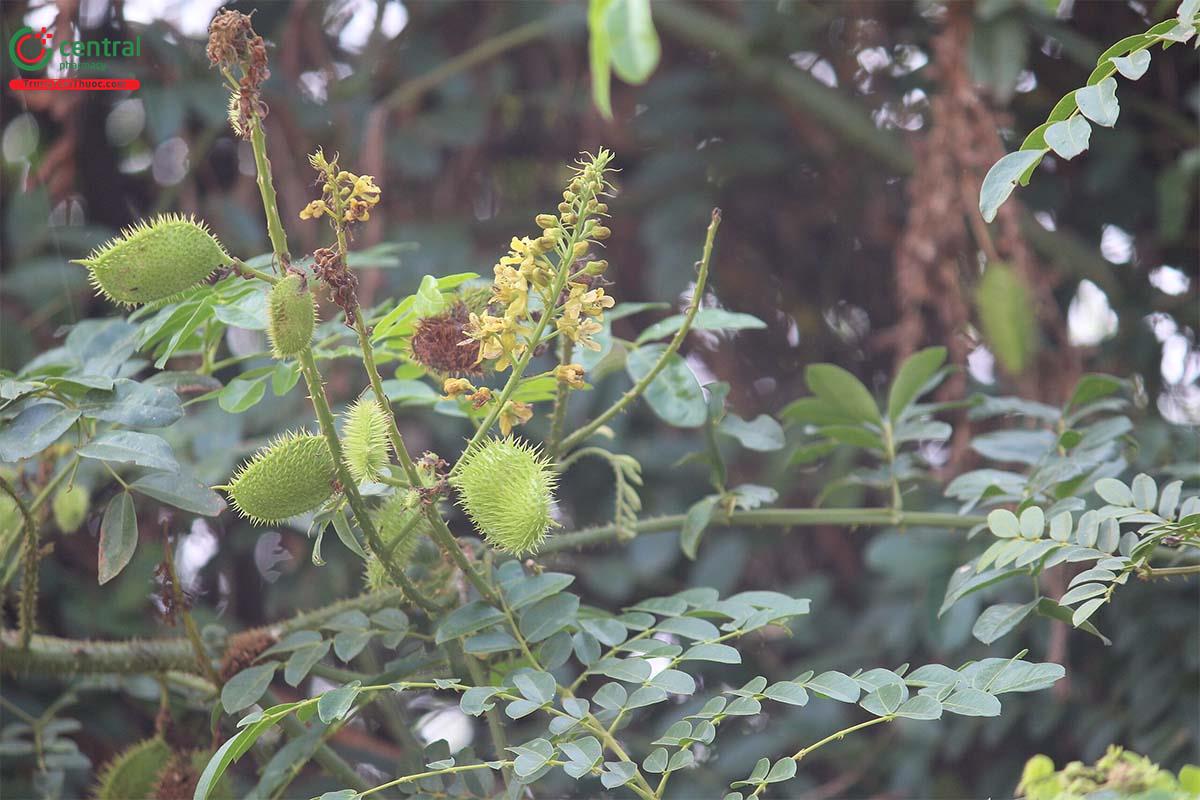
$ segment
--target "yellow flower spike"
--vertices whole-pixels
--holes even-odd
[[[509,437],[504,439],[491,439],[462,454],[458,472],[450,481],[459,493],[459,504],[471,519],[477,529],[492,546],[519,556],[535,552],[551,526],[555,525],[551,516],[557,477],[547,458],[534,448]]]

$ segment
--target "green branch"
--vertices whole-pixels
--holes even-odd
[[[934,527],[958,529],[969,528],[987,522],[983,516],[936,512],[905,511],[898,513],[889,508],[810,509],[790,508],[771,509],[737,510],[726,516],[718,515],[710,522],[710,526],[731,527],[801,527],[822,526],[871,527]],[[617,525],[605,525],[553,536],[543,544],[539,552],[543,554],[605,543],[618,538],[620,531]],[[676,514],[642,520],[631,527],[636,534],[652,533],[680,530],[686,518],[686,514]]]
[[[696,282],[690,304],[680,327],[651,370],[647,373],[604,412],[562,441],[559,450],[564,452],[583,441],[643,393],[676,353],[689,332],[703,298],[715,236],[721,221],[720,209],[714,209],[707,230]]]

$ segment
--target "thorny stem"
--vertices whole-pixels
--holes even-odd
[[[590,422],[577,430],[561,442],[558,451],[565,452],[585,440],[637,398],[642,395],[650,384],[666,366],[670,358],[677,352],[688,333],[702,302],[709,269],[710,259],[716,233],[721,221],[721,209],[714,209],[707,231],[692,298],[682,324],[655,364],[632,388],[627,391],[611,406]]]
[[[958,529],[974,527],[985,522],[986,517],[951,513],[906,511],[898,514],[889,508],[812,509],[807,508],[776,508],[772,509],[737,510],[727,515],[715,516],[709,525],[724,527],[749,526],[805,527],[827,525],[855,527],[862,526],[920,526]],[[549,537],[538,552],[544,554],[604,543],[618,538],[624,529],[614,525],[604,525]],[[629,527],[634,534],[662,532],[680,529],[687,517],[683,513],[642,520]]]
[[[1185,576],[1189,575],[1200,574],[1200,564],[1186,566],[1154,568],[1147,566],[1140,568],[1137,572],[1139,578],[1146,579],[1150,579],[1163,578],[1173,576]]]
[[[251,118],[251,141],[256,167],[257,183],[261,196],[266,217],[269,237],[277,260],[284,264],[289,258],[286,237],[278,209],[277,199],[271,171],[271,166],[266,150],[265,134],[261,118],[256,111]]]
[[[327,443],[344,493],[373,552],[382,553],[385,549],[356,485],[345,464],[333,417],[317,365],[310,347],[300,353],[298,358],[318,421],[321,432]],[[250,118],[251,142],[254,153],[259,187],[268,224],[268,233],[276,259],[283,263],[289,259],[285,232],[281,221],[266,151],[266,143],[261,117],[256,113]],[[419,593],[404,573],[389,560],[382,560],[390,578],[402,588],[411,601],[426,611],[437,611],[437,606]],[[235,264],[243,274],[252,268]],[[267,277],[255,273],[255,277]]]
[[[38,551],[38,527],[37,520],[24,500],[5,478],[0,477],[0,488],[13,499],[25,520],[25,535],[22,554],[23,566],[19,614],[20,636],[20,646],[23,650],[28,648],[34,632],[37,591]]]
[[[223,683],[206,652],[198,629],[189,608],[177,574],[174,555],[169,532],[164,531],[163,536],[164,561],[175,606],[182,618],[185,631],[201,671],[215,686],[220,687]]]

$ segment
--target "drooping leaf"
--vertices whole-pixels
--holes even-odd
[[[101,522],[98,565],[98,583],[103,585],[120,573],[129,562],[135,552],[138,540],[138,529],[134,503],[128,492],[121,492],[110,500]]]

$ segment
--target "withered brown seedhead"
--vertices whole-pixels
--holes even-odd
[[[270,76],[265,40],[253,31],[251,16],[236,11],[223,10],[210,23],[209,40],[206,50],[211,65],[231,72],[237,66],[241,72],[238,90],[234,96],[237,113],[235,129],[245,140],[251,137],[251,121],[256,117],[261,120],[268,114],[268,108],[261,96],[261,86]]]
[[[266,629],[259,628],[241,632],[230,637],[220,665],[220,676],[222,685],[235,675],[253,664],[260,654],[276,642],[276,637]]]
[[[482,366],[479,362],[479,343],[468,338],[464,331],[470,313],[466,304],[460,301],[453,304],[450,309],[442,313],[421,319],[416,324],[410,343],[413,358],[424,366],[437,374],[449,377],[479,376],[483,374]]]
[[[314,253],[314,261],[313,270],[316,277],[328,287],[331,300],[344,311],[347,327],[353,327],[357,318],[358,302],[356,293],[358,282],[357,277],[347,267],[334,248],[319,248]]]

